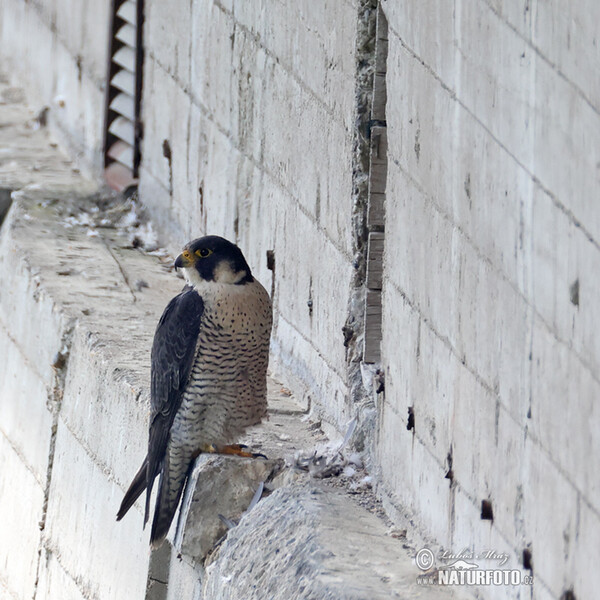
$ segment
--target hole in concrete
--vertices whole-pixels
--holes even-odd
[[[492,504],[491,500],[483,500],[481,504],[481,520],[488,520],[493,521],[493,513]]]
[[[204,209],[204,196],[203,187],[202,185],[198,187],[199,200],[200,212],[203,213]]]
[[[577,279],[570,287],[569,291],[570,295],[570,299],[573,305],[578,307],[579,305],[579,289],[580,285],[579,283],[579,279]]]
[[[420,141],[420,128],[417,130],[415,135],[414,150],[416,156],[417,162],[419,161],[421,148]]]
[[[567,590],[561,595],[560,600],[576,600],[576,597],[573,591],[574,590]]]
[[[452,448],[450,448],[450,450],[447,456],[447,459],[448,469],[445,475],[445,478],[449,480],[452,485],[452,483],[454,478],[453,467],[453,459]]]
[[[162,148],[163,156],[167,159],[168,163],[169,171],[169,194],[172,199],[173,193],[173,173],[172,154],[172,150],[168,139],[164,139],[162,144]]]
[[[385,376],[384,372],[379,369],[378,368],[375,375],[376,393],[378,394],[382,394],[385,390]]]
[[[266,252],[267,264],[267,269],[273,271],[275,270],[275,254],[274,250],[267,250]]]
[[[467,173],[466,177],[464,181],[464,190],[466,194],[466,195],[470,200],[471,196],[471,182],[470,173]]]
[[[415,426],[415,422],[414,411],[412,406],[408,406],[408,413],[407,430],[413,430],[414,432]]]
[[[267,264],[267,269],[272,271],[271,288],[271,296],[272,302],[274,298],[275,286],[275,250],[267,250],[266,254]]]
[[[124,198],[129,199],[133,197],[138,191],[138,184],[136,183],[131,183],[124,188],[122,192]]]
[[[163,156],[170,162],[172,159],[172,152],[169,141],[168,139],[164,139],[162,144],[162,148]]]
[[[236,210],[236,215],[234,221],[234,239],[237,241],[239,238],[239,216],[237,213],[237,207]]]
[[[532,553],[530,549],[526,547],[523,551],[522,556],[522,563],[524,568],[530,571],[533,571],[532,562]]]
[[[12,189],[6,188],[0,188],[0,226],[1,226],[9,210],[12,203]]]

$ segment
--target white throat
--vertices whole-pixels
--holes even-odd
[[[210,281],[203,279],[195,268],[183,268],[183,274],[185,279],[188,284],[200,291],[209,289],[218,284],[233,285],[237,284],[247,276],[247,272],[244,270],[237,272],[233,271],[229,263],[224,261],[215,268],[214,273],[214,280]]]

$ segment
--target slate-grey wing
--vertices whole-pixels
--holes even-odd
[[[146,472],[147,492],[145,517],[144,524],[148,519],[150,498],[154,480],[160,471],[173,421],[181,403],[183,393],[187,384],[195,357],[196,348],[204,307],[203,299],[192,287],[187,287],[168,304],[158,324],[154,338],[151,356],[151,418]]]
[[[199,334],[204,306],[203,300],[193,288],[186,286],[181,293],[171,300],[160,319],[155,333],[151,357],[151,409],[148,454],[126,493],[117,514],[117,520],[122,519],[143,491],[147,490],[144,524],[148,521],[150,499],[154,480],[160,471],[174,418],[181,404],[182,395],[188,380],[195,356],[197,338]]]

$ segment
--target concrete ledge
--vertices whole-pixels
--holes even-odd
[[[439,599],[456,597],[448,590],[439,588],[419,589],[415,580],[420,573],[398,540],[387,535],[386,528],[379,518],[356,505],[343,491],[313,481],[278,489],[268,498],[260,502],[228,535],[227,539],[211,559],[204,585],[204,597],[225,600],[264,598],[288,600],[296,598],[315,600],[418,598]]]

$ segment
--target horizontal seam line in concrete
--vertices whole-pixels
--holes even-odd
[[[40,487],[43,495],[44,489],[44,483],[40,481],[33,467],[21,451],[13,442],[0,425],[0,435],[5,439],[12,450],[27,470],[32,476],[36,482]]]
[[[295,330],[299,336],[315,350],[318,356],[326,366],[330,369],[345,383],[345,375],[341,374],[336,367],[329,362],[323,355],[319,349],[314,345],[308,337],[304,334],[280,312],[278,312],[278,316],[291,328]]]
[[[7,580],[3,576],[0,572],[0,591],[5,591],[9,594],[11,599],[18,600],[22,600],[22,598],[16,594],[9,585]],[[37,589],[37,585],[34,589]]]
[[[458,96],[456,92],[446,84],[430,65],[429,65],[411,48],[407,44],[402,38],[397,31],[390,27],[390,31],[394,33],[407,53],[420,64],[430,75],[449,95],[490,137],[530,178],[534,184],[538,186],[552,201],[556,208],[566,215],[573,225],[581,230],[591,243],[600,251],[600,244],[570,209],[566,207],[550,189],[546,187],[540,179],[534,174],[513,154],[510,151]]]
[[[214,5],[225,14],[231,18],[235,26],[239,28],[247,34],[251,38],[255,45],[264,51],[266,55],[283,69],[299,86],[316,100],[333,120],[337,120],[339,114],[332,108],[309,87],[291,67],[281,60],[278,56],[274,54],[272,50],[261,43],[260,37],[245,25],[237,20],[234,13],[222,5],[220,0],[214,0]],[[349,79],[354,80],[353,74]]]
[[[213,124],[219,133],[229,140],[237,152],[251,163],[259,172],[268,177],[282,190],[291,198],[301,212],[311,221],[318,231],[329,244],[351,264],[354,259],[351,253],[342,247],[338,242],[333,239],[323,226],[319,223],[315,217],[283,183],[272,172],[250,155],[245,152],[236,144],[234,140],[224,128],[216,122],[210,110],[197,100],[192,101],[204,114],[205,118]],[[170,194],[170,190],[157,176],[144,166],[142,162],[140,166],[140,170],[153,179],[168,194]],[[171,73],[167,70],[156,60],[158,66],[162,69],[179,84],[179,80]],[[190,90],[183,90],[188,94]]]
[[[389,482],[382,481],[380,485],[389,502],[396,506],[399,511],[403,513],[406,509],[403,502],[398,498],[396,493],[389,487]],[[469,493],[467,489],[454,478],[451,484],[447,485],[449,494],[453,485],[455,491],[463,494],[476,510],[480,509],[480,501]],[[495,531],[514,552],[517,557],[521,554],[522,548],[516,548],[504,532],[498,525],[496,521],[493,521],[491,526]],[[414,435],[417,441],[434,460],[439,466],[439,463],[436,458],[415,432]],[[546,589],[550,589],[544,579],[540,577],[542,584]],[[443,465],[441,465],[442,471],[446,471],[448,469]],[[411,508],[410,510],[414,515],[415,513]]]
[[[76,442],[78,443],[92,462],[105,476],[107,481],[115,484],[124,492],[126,488],[122,487],[112,468],[109,467],[104,461],[99,458],[98,454],[94,453],[90,447],[80,434],[77,432],[61,410],[60,416],[60,420]]]
[[[600,116],[600,110],[593,103],[579,86],[564,73],[560,69],[558,66],[542,53],[541,49],[537,46],[528,38],[521,33],[512,23],[507,20],[491,5],[486,0],[482,0],[483,4],[503,23],[510,29],[535,52],[537,56],[541,59],[567,83],[572,87],[596,114]]]
[[[480,507],[480,500],[469,492],[455,477],[448,485],[448,492],[450,492],[452,486],[467,498],[474,508],[479,509]],[[441,464],[438,459],[421,437],[417,434],[416,430],[412,430],[412,435],[438,466],[443,473],[447,472],[448,468],[445,464]],[[496,523],[492,525],[505,542],[514,549],[518,555],[518,550],[513,547],[510,541],[502,530]],[[389,489],[389,482],[382,482],[383,488],[388,494],[388,498],[390,495],[390,491],[392,496],[396,495],[393,491]],[[403,506],[402,502],[398,501],[399,505]]]
[[[587,497],[585,493],[574,483],[561,465],[557,463],[554,458],[544,446],[535,434],[528,430],[527,434],[531,439],[547,457],[550,462],[552,463],[559,473],[566,481],[577,493],[578,496],[582,501],[600,521],[600,508],[595,507]]]
[[[543,316],[529,300],[506,274],[501,266],[497,266],[489,257],[485,255],[472,239],[464,230],[461,225],[455,222],[450,214],[443,210],[443,208],[435,201],[434,197],[427,193],[398,160],[394,158],[393,162],[404,174],[407,178],[414,186],[429,202],[440,216],[445,220],[460,234],[475,253],[477,258],[489,266],[514,292],[541,322],[549,334],[560,344],[566,347],[574,355],[596,383],[600,385],[600,378],[596,373],[593,365],[583,358],[578,350],[573,346],[572,342],[563,340],[553,328],[546,321]],[[386,278],[399,292],[401,288],[390,278]]]
[[[86,600],[100,600],[86,585],[81,586],[82,578],[78,576],[74,576],[65,566],[62,562],[62,556],[60,551],[57,546],[51,543],[50,539],[46,536],[44,536],[44,540],[43,547],[53,555],[58,565],[64,573],[73,583],[78,590]]]
[[[431,323],[428,317],[423,314],[410,300],[404,292],[393,282],[390,283],[402,297],[411,310],[417,314],[428,328],[469,372],[475,379],[490,395],[496,399],[500,408],[519,429],[524,429],[521,423],[502,402],[498,394],[493,387],[489,386],[481,376],[477,374],[467,362],[462,360],[446,336],[439,333]],[[540,441],[535,435],[528,430],[528,434],[531,439],[546,456],[564,479],[574,490],[595,515],[600,518],[600,510],[592,505],[585,494],[571,478],[565,470],[554,458],[549,451]],[[383,403],[393,409],[400,418],[404,420],[402,416],[384,396]],[[418,436],[420,443],[425,443]],[[437,460],[433,454],[430,455],[435,459]]]
[[[20,354],[21,358],[25,364],[35,375],[44,386],[46,385],[45,380],[41,373],[37,369],[34,364],[29,359],[27,355],[13,336],[12,336],[1,317],[0,318],[0,327],[4,333]]]

